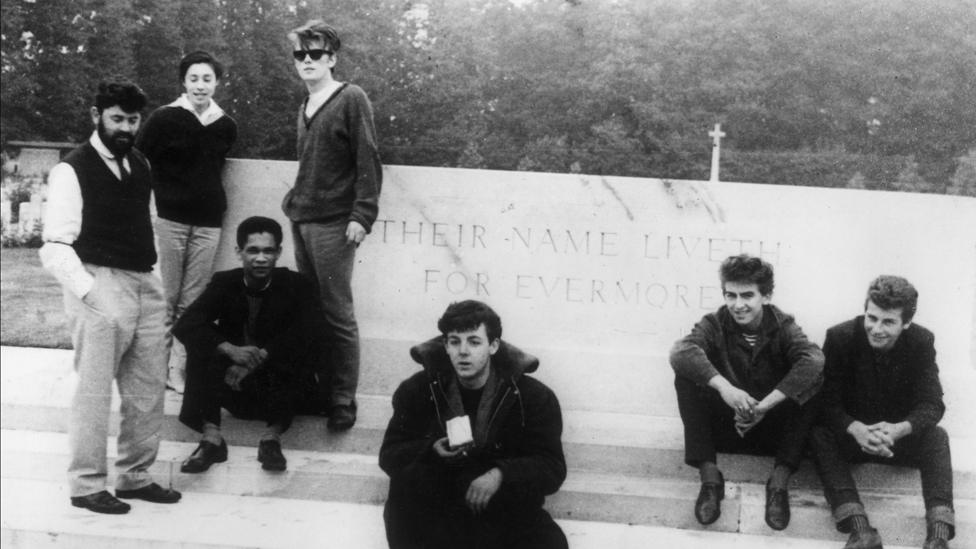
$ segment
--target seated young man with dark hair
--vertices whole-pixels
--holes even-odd
[[[186,347],[188,356],[186,386],[180,416],[182,422],[203,435],[198,448],[182,465],[181,472],[192,473],[204,472],[214,463],[227,461],[227,446],[220,432],[222,406],[238,417],[266,420],[267,428],[259,443],[258,458],[264,470],[281,471],[286,470],[286,460],[281,451],[280,436],[290,425],[296,411],[317,386],[314,369],[321,352],[317,345],[323,322],[314,284],[296,272],[274,266],[281,253],[282,227],[273,219],[255,216],[244,220],[237,229],[237,252],[242,264],[241,268],[216,273],[202,295],[186,310],[173,329],[173,333]]]
[[[556,493],[566,476],[566,467],[561,442],[562,420],[558,399],[547,386],[526,374],[537,370],[539,360],[502,341],[501,321],[495,311],[479,301],[464,301],[450,305],[438,323],[442,336],[411,348],[411,357],[425,368],[402,383],[393,396],[393,412],[380,452],[380,466],[390,477],[390,490],[384,513],[387,537],[391,548],[559,549],[568,547],[563,532],[543,508],[544,496]]]
[[[906,279],[895,276],[879,276],[869,287],[863,315],[828,329],[825,341],[824,425],[815,426],[811,439],[819,475],[838,530],[851,533],[845,549],[881,549],[882,542],[877,530],[871,527],[850,471],[850,463],[873,462],[919,468],[928,529],[924,549],[945,549],[954,533],[953,484],[949,439],[946,431],[937,425],[945,410],[935,357],[934,336],[929,330],[912,322],[917,306],[918,292]]]
[[[711,524],[719,518],[724,491],[724,478],[717,466],[717,452],[775,455],[774,466],[766,486],[765,521],[775,530],[786,529],[790,519],[788,480],[801,462],[807,436],[818,412],[810,400],[819,390],[822,383],[823,354],[815,344],[810,342],[791,316],[770,304],[774,283],[772,266],[758,258],[740,255],[727,258],[720,266],[720,277],[725,303],[718,311],[704,316],[687,336],[676,342],[671,350],[670,361],[676,375],[675,384],[680,415],[684,425],[685,463],[699,469],[702,486],[695,505],[695,516],[701,524]]]

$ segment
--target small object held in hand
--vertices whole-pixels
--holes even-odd
[[[473,442],[473,438],[469,416],[465,415],[448,420],[446,424],[449,445],[452,450],[456,449]]]

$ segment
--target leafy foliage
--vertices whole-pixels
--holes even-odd
[[[781,1],[749,0],[643,1],[487,0],[167,0],[74,0],[70,2],[11,0],[3,2],[3,139],[81,140],[91,129],[85,110],[95,81],[113,72],[132,76],[149,92],[153,107],[169,102],[181,91],[175,76],[178,57],[194,48],[212,50],[228,67],[216,99],[238,121],[241,132],[234,156],[294,159],[295,117],[304,92],[288,54],[287,31],[310,17],[323,17],[340,30],[343,42],[335,75],[363,86],[372,99],[385,163],[706,179],[712,124],[723,123],[723,179],[900,190],[973,193],[964,181],[976,141],[976,11],[972,3],[953,0]]]

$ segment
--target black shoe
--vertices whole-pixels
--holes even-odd
[[[71,504],[76,507],[87,509],[97,513],[110,514],[125,514],[130,510],[131,506],[126,503],[121,501],[107,491],[102,491],[84,496],[76,496],[70,498]]]
[[[949,545],[947,539],[937,538],[931,538],[924,541],[923,549],[949,549]]]
[[[273,440],[264,440],[259,442],[258,455],[258,460],[262,465],[262,469],[270,471],[286,471],[287,461],[281,450],[280,442]]]
[[[872,527],[862,530],[856,530],[852,531],[844,549],[883,549],[882,540],[877,530]]]
[[[702,484],[695,506],[695,515],[697,519],[701,524],[706,525],[712,524],[720,517],[721,511],[721,502],[724,498],[724,478],[718,483],[708,482]]]
[[[169,504],[176,503],[181,499],[181,493],[172,489],[165,489],[156,483],[152,483],[141,488],[130,490],[116,490],[116,496],[125,499],[139,499],[150,502],[155,503]]]
[[[226,462],[228,454],[228,449],[225,441],[222,439],[219,446],[208,441],[201,441],[197,448],[182,464],[180,470],[184,473],[200,473],[208,470],[212,464]]]
[[[354,403],[347,405],[337,405],[332,408],[327,424],[329,431],[343,431],[351,429],[356,421],[356,407]]]
[[[765,521],[773,530],[784,530],[788,525],[790,521],[790,512],[789,497],[787,489],[783,489],[771,488],[767,481],[766,490]]]

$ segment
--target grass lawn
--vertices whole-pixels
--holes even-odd
[[[37,249],[13,248],[3,248],[0,253],[0,345],[58,348],[71,348],[70,337],[63,306],[61,286],[54,277],[41,267]]]

